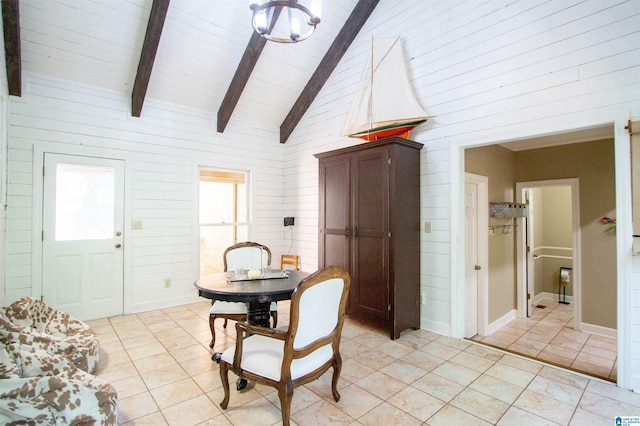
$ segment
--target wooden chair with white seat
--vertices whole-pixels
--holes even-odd
[[[267,246],[254,242],[242,242],[231,246],[226,249],[223,256],[224,271],[234,271],[238,269],[261,269],[271,264],[271,251]],[[223,328],[227,328],[227,322],[229,319],[237,321],[246,321],[247,315],[247,307],[245,303],[239,302],[230,302],[214,300],[210,309],[209,323],[212,339],[208,347],[213,348],[215,344],[215,330],[214,323],[217,318],[224,318]],[[270,313],[274,329],[277,325],[277,306],[276,302],[272,302],[270,308]]]
[[[294,388],[319,378],[331,367],[333,371],[331,388],[334,400],[338,402],[340,398],[337,388],[342,362],[339,348],[350,281],[348,273],[339,267],[328,267],[313,274],[301,281],[294,291],[291,298],[289,327],[283,330],[250,325],[246,322],[236,322],[236,344],[223,352],[220,363],[220,374],[225,396],[220,405],[224,410],[228,407],[230,394],[228,375],[230,368],[242,380],[250,380],[276,388],[280,401],[283,425],[288,426],[290,422],[290,411]]]

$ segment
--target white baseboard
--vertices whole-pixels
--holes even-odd
[[[440,323],[435,321],[421,319],[420,324],[420,329],[424,330],[445,336],[451,336],[451,327],[447,324]]]
[[[485,335],[490,335],[497,331],[501,328],[506,325],[511,321],[516,318],[516,314],[517,310],[513,309],[495,321],[489,324],[487,328],[487,334]]]
[[[537,304],[542,300],[546,299],[549,300],[553,300],[557,302],[558,302],[558,293],[543,292],[534,296],[533,301],[533,305]],[[573,296],[566,296],[566,300],[569,304],[573,303]]]
[[[615,329],[600,326],[586,323],[582,322],[581,325],[581,330],[588,333],[612,338],[617,338],[617,330]]]
[[[164,309],[172,307],[177,306],[188,304],[195,303],[199,301],[206,301],[207,299],[199,297],[195,293],[195,295],[190,294],[182,297],[169,299],[165,299],[156,301],[149,303],[141,302],[143,303],[138,303],[132,306],[132,313],[140,313],[160,309]]]

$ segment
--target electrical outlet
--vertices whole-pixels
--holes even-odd
[[[425,297],[424,293],[421,293],[420,296],[420,304],[422,304],[422,306],[425,302]]]
[[[170,288],[171,286],[171,279],[169,278],[165,278],[164,281],[164,287],[166,288]]]
[[[131,227],[132,230],[142,230],[143,228],[143,221],[141,220],[132,220]]]

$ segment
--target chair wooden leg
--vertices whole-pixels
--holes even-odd
[[[337,402],[340,400],[340,395],[337,389],[337,385],[341,370],[341,364],[342,364],[340,356],[338,354],[337,359],[334,359],[333,365],[332,388],[333,399]]]
[[[209,323],[212,339],[209,345],[210,348],[213,348],[215,344],[215,331],[214,322],[216,318],[216,316],[214,315],[210,315],[209,319]]]
[[[273,324],[272,328],[274,328],[274,330],[277,326],[278,315],[277,311],[271,311],[272,322]]]
[[[290,416],[291,402],[293,394],[293,387],[290,383],[288,384],[283,384],[281,383],[278,387],[278,392],[281,408],[283,426],[290,426]]]
[[[220,405],[221,408],[225,409],[228,407],[230,392],[230,388],[228,378],[228,364],[222,360],[219,367],[221,380],[224,392],[224,398]]]

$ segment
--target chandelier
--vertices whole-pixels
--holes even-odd
[[[268,40],[283,43],[295,43],[306,39],[312,35],[315,30],[316,26],[320,21],[321,7],[321,0],[311,0],[309,7],[301,4],[296,0],[283,0],[277,1],[255,0],[250,0],[250,8],[253,12],[252,21],[253,29],[263,37]],[[281,11],[286,12],[288,25],[276,22]],[[302,26],[304,24],[304,32]]]

